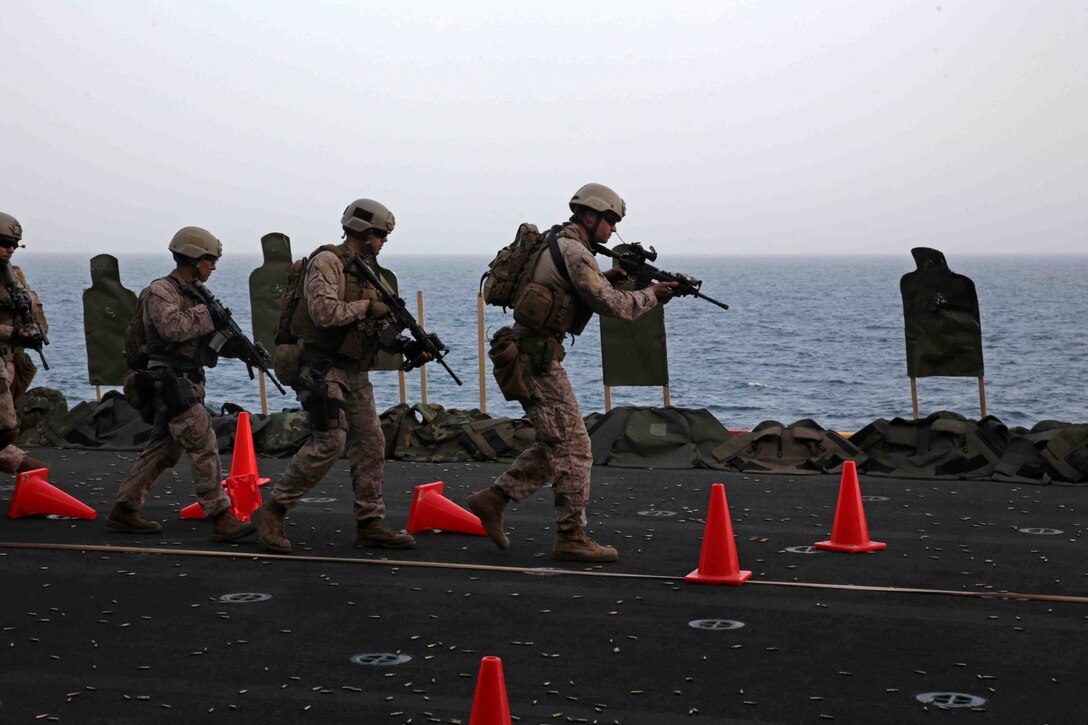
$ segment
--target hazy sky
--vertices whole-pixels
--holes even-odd
[[[295,256],[338,238],[340,213],[354,197],[372,197],[390,206],[399,221],[387,252],[490,252],[510,241],[520,221],[548,225],[567,218],[567,200],[580,185],[593,180],[613,186],[629,203],[623,238],[655,244],[659,251],[726,253],[903,253],[922,243],[950,253],[1088,251],[1088,4],[1081,0],[656,2],[206,2],[6,0],[0,27],[0,208],[22,221],[28,248],[39,251],[107,253],[163,250],[179,226],[203,225],[223,240],[227,253],[260,253],[259,236],[277,230],[291,235]]]

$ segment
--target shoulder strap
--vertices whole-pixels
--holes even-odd
[[[557,239],[557,232],[561,227],[557,225],[552,227],[545,236],[554,265],[566,281],[571,284],[571,279],[564,259],[559,249]]]

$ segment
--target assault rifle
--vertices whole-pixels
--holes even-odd
[[[7,289],[9,297],[21,321],[19,337],[13,343],[25,348],[33,349],[37,352],[45,370],[50,370],[43,353],[42,347],[49,344],[49,339],[38,323],[34,315],[32,302],[26,290],[18,283],[12,267],[10,263],[3,265],[2,279]]]
[[[405,301],[394,294],[367,264],[360,255],[355,254],[349,263],[349,268],[355,276],[365,278],[378,292],[383,302],[389,306],[394,322],[384,329],[379,337],[379,342],[382,346],[394,349],[401,331],[408,330],[421,349],[421,353],[412,359],[406,354],[402,369],[408,371],[421,366],[427,362],[426,353],[441,365],[459,386],[464,384],[443,359],[449,350],[436,335],[425,331],[407,309]]]
[[[658,282],[675,282],[674,296],[691,296],[705,300],[723,309],[728,309],[728,305],[704,294],[700,290],[702,281],[684,273],[671,273],[655,267],[648,263],[656,261],[658,254],[652,245],[648,250],[638,243],[627,243],[624,251],[613,250],[597,242],[592,242],[593,251],[610,257],[618,262],[638,288],[644,288]]]
[[[273,372],[273,361],[268,352],[261,343],[255,343],[248,338],[235,321],[229,308],[225,308],[221,302],[201,283],[195,279],[184,288],[184,292],[206,305],[216,325],[216,332],[209,346],[218,354],[230,342],[238,352],[237,356],[246,366],[251,380],[255,377],[253,367],[258,368],[266,374],[282,395],[287,393]]]

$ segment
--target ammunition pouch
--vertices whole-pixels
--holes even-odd
[[[535,282],[526,285],[519,294],[514,303],[514,318],[517,323],[527,328],[561,334],[570,331],[575,309],[573,296],[564,289],[551,289]]]
[[[506,400],[526,401],[531,398],[533,390],[531,364],[528,356],[521,353],[518,347],[518,336],[511,327],[502,327],[493,337],[488,355],[493,365],[493,375]]]
[[[559,364],[565,357],[566,351],[562,344],[562,339],[546,335],[523,334],[518,341],[518,349],[520,354],[527,357],[531,366],[532,374],[537,375],[546,374],[550,369],[553,361]]]
[[[301,357],[301,347],[295,344],[279,344],[276,349],[274,360],[274,372],[283,385],[293,385],[298,377]]]
[[[37,368],[30,356],[24,351],[16,351],[13,357],[13,361],[15,374],[10,386],[12,397],[15,402],[19,401],[29,388],[31,383],[36,375]]]
[[[186,412],[201,402],[193,392],[186,379],[198,384],[203,381],[203,372],[197,367],[196,372],[186,371],[180,376],[172,367],[157,366],[136,374],[136,388],[141,398],[149,401],[141,411],[141,416],[146,420],[144,411],[149,408],[151,417],[153,422],[155,410],[159,404],[164,405],[167,418],[172,419]],[[151,394],[144,397],[147,392]]]

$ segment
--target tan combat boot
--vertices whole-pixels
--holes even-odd
[[[251,520],[256,524],[258,540],[268,549],[277,553],[290,553],[292,546],[290,541],[285,537],[284,528],[286,509],[273,499],[269,498],[263,505],[251,514]]]
[[[356,536],[353,545],[358,548],[406,549],[415,547],[415,539],[410,535],[396,532],[387,527],[381,519],[371,518],[358,522]]]
[[[242,522],[233,515],[230,510],[226,509],[211,519],[213,524],[211,540],[218,542],[235,542],[255,532],[256,528],[252,522]]]
[[[479,518],[485,531],[500,550],[506,550],[509,546],[509,540],[503,529],[504,510],[508,500],[503,492],[494,485],[476,492],[468,497],[467,502],[470,511]]]
[[[105,523],[106,527],[115,531],[134,534],[153,534],[160,533],[163,528],[160,523],[145,519],[138,511],[134,511],[117,502],[113,507]]]
[[[27,456],[18,467],[16,472],[19,473],[41,469],[48,469],[48,464],[38,459]]]
[[[585,533],[584,529],[578,528],[568,531],[560,531],[556,533],[555,541],[552,558],[559,561],[572,561],[592,563],[614,562],[618,560],[618,553],[616,549],[610,546],[603,546],[597,543]]]

